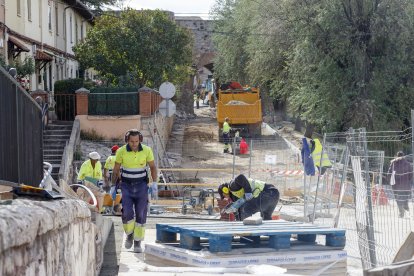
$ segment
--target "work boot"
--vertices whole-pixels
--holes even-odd
[[[130,249],[132,247],[133,241],[133,233],[132,233],[128,235],[127,236],[125,243],[125,247],[126,249]]]
[[[141,241],[134,241],[134,253],[142,253],[143,251],[141,247]]]

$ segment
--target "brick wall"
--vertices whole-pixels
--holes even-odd
[[[142,91],[144,92],[139,92],[139,105],[140,115],[143,116],[151,116],[155,112],[159,105],[162,100],[161,96],[157,93],[156,92],[152,92]]]
[[[88,97],[89,93],[76,93],[76,115],[88,115]]]

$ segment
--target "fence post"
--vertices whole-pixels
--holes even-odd
[[[365,177],[365,184],[367,191],[368,211],[366,231],[367,231],[368,243],[369,252],[371,261],[371,263],[375,268],[377,263],[376,258],[375,237],[374,234],[373,213],[372,206],[372,197],[370,182],[369,166],[368,157],[368,153],[366,133],[366,128],[361,128],[361,134],[363,142],[364,155]]]
[[[412,153],[413,173],[414,171],[414,111],[412,108],[411,113],[411,122],[412,130],[411,128],[412,136]],[[414,186],[414,177],[412,178],[413,184]]]
[[[236,143],[236,137],[234,137],[233,140],[233,148],[232,146],[233,154],[233,164],[232,175],[232,179],[234,179],[235,175],[235,159],[236,147],[235,149]]]
[[[88,89],[82,87],[82,88],[79,89],[75,91],[76,97],[76,115],[88,115],[88,96],[90,92]]]
[[[248,176],[250,179],[251,175],[251,164],[252,158],[253,142],[253,138],[250,142],[250,147],[249,162],[249,171]]]

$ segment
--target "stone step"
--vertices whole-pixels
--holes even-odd
[[[43,152],[44,156],[47,155],[51,154],[54,155],[63,155],[64,150],[62,149],[44,149]]]
[[[44,158],[43,158],[45,162],[54,163],[58,163],[56,162],[60,163],[62,159],[62,156],[61,155],[53,156],[44,155]]]
[[[47,139],[43,139],[44,146],[45,145],[49,143],[54,144],[65,144],[69,141],[68,139],[64,139],[50,138],[45,138]]]
[[[50,125],[46,126],[45,130],[70,130],[72,129],[72,125],[58,125],[48,124]]]
[[[46,135],[61,135],[70,136],[72,131],[68,129],[64,129],[60,130],[52,129],[54,130],[45,130],[43,134]]]
[[[70,135],[62,135],[56,134],[58,135],[52,134],[44,134],[43,136],[43,140],[55,140],[53,139],[60,140],[68,140],[70,139]]]

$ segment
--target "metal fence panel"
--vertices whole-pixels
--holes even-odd
[[[128,92],[120,93],[90,93],[88,97],[88,111],[89,115],[111,115],[115,116],[126,115],[135,115],[139,114],[139,97],[137,92]]]
[[[0,166],[0,179],[21,183],[34,186],[38,186],[43,178],[43,147],[42,124],[42,112],[39,106],[19,85],[3,68],[0,68]]]

